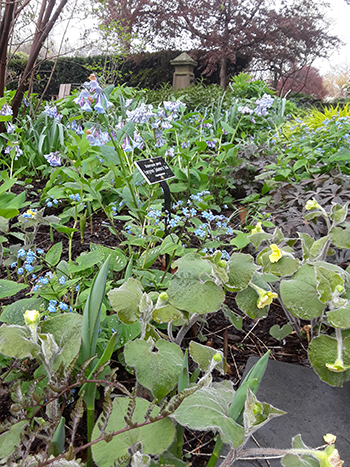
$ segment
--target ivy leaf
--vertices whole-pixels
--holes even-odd
[[[209,387],[200,389],[193,394],[185,398],[181,404],[170,417],[175,419],[178,423],[191,429],[201,431],[219,431],[222,440],[225,444],[229,444],[234,447],[240,446],[244,439],[244,429],[236,423],[227,414],[230,405],[234,395],[232,384],[227,380]]]
[[[153,393],[154,397],[160,400],[168,394],[176,385],[182,369],[183,355],[179,346],[162,339],[159,339],[155,344],[156,351],[152,348],[152,344],[143,340],[139,339],[134,341],[130,341],[125,345],[124,354],[125,360],[127,364],[135,369],[137,378],[139,382]]]

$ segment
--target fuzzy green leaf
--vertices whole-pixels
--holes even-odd
[[[183,355],[180,347],[163,339],[159,339],[155,344],[156,352],[150,343],[140,339],[141,340],[130,341],[125,345],[124,354],[125,360],[127,364],[135,369],[137,378],[141,385],[152,391],[154,397],[160,400],[168,394],[176,385],[182,369]]]
[[[40,350],[40,346],[30,340],[31,336],[29,328],[25,326],[9,325],[4,324],[0,328],[0,353],[1,353],[9,357],[21,359],[26,358],[33,358],[39,354]]]
[[[228,409],[232,401],[234,394],[231,383],[227,381],[223,381],[222,383],[214,384],[210,387],[202,388],[183,400],[181,404],[171,416],[180,424],[193,430],[204,431],[219,431],[223,442],[229,444],[234,447],[238,447],[243,442],[244,436],[244,429],[227,415]]]
[[[245,289],[248,285],[257,269],[252,256],[247,254],[239,253],[233,253],[228,263],[229,272],[228,273],[229,280],[225,285],[228,290],[233,291],[237,291]]]
[[[23,284],[19,284],[15,282],[14,281],[1,279],[0,282],[0,299],[6,298],[14,295],[20,291],[28,287],[27,285]]]
[[[113,289],[108,293],[108,297],[113,308],[116,311],[121,322],[125,324],[130,324],[138,321],[140,315],[139,306],[143,293],[142,285],[139,281],[132,278],[129,278],[121,287]]]
[[[318,375],[322,381],[324,381],[332,386],[342,386],[345,382],[350,380],[350,369],[342,372],[336,372],[332,371],[326,367],[326,364],[333,364],[337,359],[337,339],[326,335],[322,335],[315,338],[310,342],[308,353],[309,359],[314,370]],[[343,360],[345,366],[350,365],[350,336],[343,338]]]
[[[199,367],[203,372],[207,371],[212,361],[213,356],[218,353],[222,355],[222,361],[217,364],[215,368],[224,374],[224,360],[222,352],[215,349],[198,343],[192,340],[189,345],[191,358],[197,363]]]
[[[324,310],[325,306],[319,299],[317,295],[317,287],[316,274],[314,269],[311,265],[305,264],[301,266],[291,280],[281,280],[280,292],[283,303],[292,314],[302,319],[306,319],[308,320],[320,316]]]
[[[175,434],[175,428],[173,422],[167,417],[144,426],[132,428],[113,437],[108,443],[104,440],[99,442],[92,446],[92,452],[95,463],[100,467],[109,467],[115,463],[118,463],[118,459],[128,454],[128,448],[141,443],[143,454],[149,454],[158,455],[165,451],[173,441]],[[112,433],[126,428],[125,417],[127,416],[130,399],[125,397],[116,397],[113,402],[113,409],[107,424],[106,433]],[[140,424],[145,422],[145,416],[149,408],[150,404],[147,400],[139,398],[135,398],[135,407],[132,418],[132,422]],[[102,413],[95,425],[92,435],[92,439],[96,439],[100,434],[99,426],[103,423]],[[159,413],[159,407],[154,407],[150,414],[154,419]]]

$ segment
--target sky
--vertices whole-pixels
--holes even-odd
[[[350,5],[346,4],[345,0],[329,0],[331,7],[331,12],[329,16],[333,19],[333,24],[331,29],[331,33],[337,35],[345,44],[343,47],[339,48],[339,51],[332,54],[328,60],[318,60],[313,64],[319,69],[321,74],[323,75],[332,70],[335,66],[347,63],[350,67]]]
[[[331,6],[330,9],[329,17],[332,18],[331,34],[337,35],[344,43],[344,46],[340,47],[338,51],[333,53],[328,60],[323,60],[319,59],[314,62],[314,66],[320,70],[320,74],[324,75],[333,70],[337,66],[346,64],[350,67],[350,6],[343,0],[328,0]],[[70,28],[69,34],[70,44],[74,44],[78,46],[79,42],[79,37],[83,29],[87,28],[91,30],[98,24],[95,24],[96,20],[93,20],[91,17],[84,21],[80,21],[80,27]],[[62,34],[61,30],[59,33]]]

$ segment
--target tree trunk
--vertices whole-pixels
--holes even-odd
[[[220,86],[225,89],[226,89],[227,85],[227,58],[228,57],[224,56],[220,59]]]
[[[49,19],[54,8],[56,0],[50,0],[45,13],[43,10],[40,13],[34,38],[27,63],[24,72],[18,85],[18,88],[12,102],[13,117],[16,118],[20,107],[27,84],[28,79],[31,73],[37,59],[42,46],[44,42],[55,23],[68,0],[61,0],[61,1],[51,19]]]
[[[4,16],[3,16],[0,28],[0,97],[4,97],[5,82],[6,78],[7,60],[7,51],[12,20],[14,15],[15,1],[11,0],[6,1]]]

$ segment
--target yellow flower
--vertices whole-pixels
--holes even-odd
[[[262,289],[260,289],[259,291],[258,289],[259,295],[259,299],[257,303],[257,307],[260,309],[264,308],[266,306],[271,304],[274,298],[278,298],[278,294],[268,291],[266,291]]]
[[[23,314],[24,318],[25,324],[31,327],[36,327],[40,320],[40,315],[39,311],[35,310],[28,310]]]
[[[338,358],[335,362],[334,364],[327,363],[325,364],[328,369],[333,372],[343,372],[349,369],[350,369],[350,366],[348,365],[344,365],[344,361],[343,363],[342,359]]]
[[[272,251],[272,252],[269,256],[270,261],[271,263],[275,263],[278,262],[283,255],[283,253],[278,247],[276,244],[271,244],[270,247]]]
[[[251,230],[251,234],[254,234],[259,232],[263,232],[262,225],[262,223],[260,222],[258,222],[255,227],[255,228]]]
[[[318,203],[315,198],[310,199],[312,200],[308,200],[305,206],[305,209],[308,210],[318,209],[321,208],[319,204]]]

